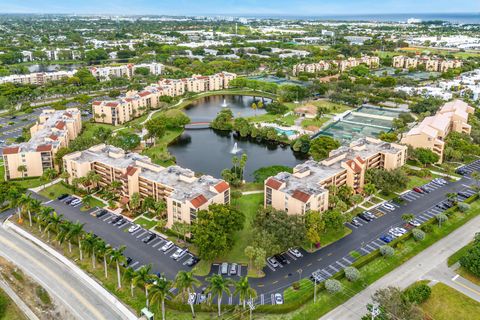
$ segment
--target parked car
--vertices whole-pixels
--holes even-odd
[[[72,202],[78,198],[72,197],[68,198],[67,196],[67,201],[66,199],[65,204],[70,205],[71,203]]]
[[[276,254],[278,255],[274,255],[275,258],[280,264],[285,265],[287,263],[287,259],[281,254]]]
[[[359,219],[355,217],[351,220],[351,224],[355,226],[360,227],[362,225],[359,220]]]
[[[150,232],[146,237],[144,237],[142,241],[146,244],[147,244],[152,241],[152,240],[156,238],[156,235],[155,234]]]
[[[288,252],[297,258],[301,258],[303,255],[298,249],[292,248],[288,250]]]
[[[414,187],[412,190],[418,193],[423,194],[425,193],[423,190],[418,187]]]
[[[200,260],[200,259],[194,256],[191,257],[183,264],[186,265],[190,267],[191,267],[197,264]]]
[[[363,213],[373,220],[377,218],[374,214],[368,211],[366,211]]]
[[[136,224],[137,225],[132,225],[128,230],[129,233],[132,233],[140,229],[141,227],[140,225]]]
[[[128,267],[131,263],[133,259],[131,257],[127,257],[123,266],[126,267]]]
[[[230,269],[230,275],[236,275],[237,273],[237,265],[236,263],[232,263]]]
[[[162,251],[165,252],[172,248],[174,245],[175,244],[171,241],[167,241],[161,248]]]
[[[416,227],[420,226],[421,225],[420,222],[416,221],[418,220],[413,219],[412,221],[411,219],[408,223],[413,226]]]
[[[401,227],[398,227],[394,228],[394,229],[403,235],[403,234],[407,233],[407,230]]]
[[[99,218],[107,214],[108,212],[108,211],[103,209],[101,210],[100,210],[95,213],[95,217],[98,218]]]
[[[181,258],[186,254],[187,250],[187,249],[178,248],[173,254],[171,257],[175,260],[177,260]]]
[[[224,275],[228,274],[228,263],[225,263],[225,262],[221,264],[220,269],[222,275]]]
[[[110,221],[111,224],[115,224],[121,219],[123,218],[121,216],[117,216]]]
[[[64,194],[60,195],[57,199],[58,200],[62,200],[68,197],[70,195],[66,194]]]
[[[389,243],[395,239],[389,235],[382,235],[379,239],[387,243]]]
[[[70,203],[71,206],[75,206],[81,204],[82,200],[80,199],[76,199],[71,202]]]
[[[463,168],[459,168],[455,171],[457,174],[464,175],[468,173],[466,169],[462,167]]]
[[[426,187],[427,186],[423,186],[419,188],[426,193],[430,193],[430,188]]]
[[[392,206],[394,205],[388,203],[384,203],[382,206],[387,209],[390,210],[395,210],[395,206]]]
[[[267,257],[267,262],[274,268],[276,268],[280,266],[277,260],[273,257],[269,257],[268,259]]]
[[[283,304],[283,298],[281,294],[280,293],[276,293],[274,296],[275,302],[275,304],[279,305]]]
[[[391,228],[389,231],[390,234],[396,236],[394,237],[399,237],[403,235],[402,233],[397,230],[395,229],[397,228]]]
[[[127,223],[127,220],[126,219],[122,219],[115,224],[115,225],[119,227]]]
[[[360,213],[358,216],[358,217],[367,222],[369,222],[373,220],[373,219],[368,216],[364,213]]]

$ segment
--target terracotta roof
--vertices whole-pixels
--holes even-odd
[[[277,190],[281,187],[282,183],[281,182],[276,180],[272,178],[271,178],[267,180],[266,185],[271,188]]]
[[[18,147],[7,147],[3,148],[3,154],[15,154],[19,152],[20,147],[16,146]]]
[[[139,96],[144,97],[150,95],[151,93],[147,91],[142,91],[144,92],[140,92],[139,95]]]
[[[214,186],[214,188],[215,188],[217,192],[221,193],[225,191],[230,188],[228,184],[228,183],[224,182],[226,181],[221,181],[221,182]]]
[[[95,101],[94,100],[93,105],[100,105],[103,103],[100,101]]]
[[[356,159],[357,160],[361,163],[364,164],[365,162],[366,161],[359,156],[357,156]]]
[[[309,200],[311,195],[297,189],[293,192],[292,197],[300,201],[305,203]]]
[[[137,168],[130,166],[127,169],[126,175],[127,174],[128,176],[132,176],[137,170]]]
[[[130,102],[134,100],[131,98],[126,98],[124,99],[126,102]]]
[[[105,106],[112,107],[116,107],[118,104],[118,102],[109,102],[105,104]]]
[[[191,200],[190,201],[195,208],[199,208],[202,205],[206,203],[207,203],[208,200],[203,195],[199,195]]]
[[[345,163],[356,173],[360,173],[362,169],[361,168],[356,162],[352,160],[349,160]]]
[[[39,152],[51,151],[52,147],[53,146],[49,144],[47,145],[41,145],[37,146],[36,151]]]
[[[58,138],[58,136],[53,134],[52,134],[48,137],[52,140],[57,140]]]
[[[55,128],[60,129],[58,130],[63,130],[65,127],[65,122],[61,121],[60,121],[56,123]]]
[[[71,118],[72,118],[72,114],[68,112],[66,112],[65,111],[64,116]]]

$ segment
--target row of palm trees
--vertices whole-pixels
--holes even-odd
[[[165,300],[173,297],[173,289],[178,289],[177,299],[182,303],[186,303],[190,296],[201,283],[190,271],[179,271],[173,281],[167,279],[161,275],[155,275],[151,273],[152,265],[147,265],[135,270],[131,267],[125,267],[126,258],[124,254],[125,246],[113,248],[102,239],[92,233],[85,232],[83,223],[67,221],[50,207],[42,205],[40,201],[27,194],[23,194],[17,197],[9,197],[10,207],[17,207],[18,221],[23,221],[23,217],[28,214],[30,226],[36,222],[40,234],[47,237],[47,242],[54,241],[60,245],[68,245],[68,251],[72,254],[72,245],[78,246],[80,262],[86,257],[91,259],[92,268],[96,270],[99,260],[103,266],[105,279],[109,277],[108,271],[110,266],[114,266],[116,270],[117,289],[122,289],[122,282],[130,282],[130,295],[134,297],[134,288],[139,287],[145,291],[147,307],[160,305],[163,319],[165,319]],[[233,295],[238,296],[244,309],[248,300],[256,298],[256,292],[249,284],[247,276],[236,282],[218,275],[214,275],[206,278],[207,286],[205,294],[210,294],[210,303],[217,297],[217,305],[218,315],[221,316],[221,305],[223,294],[231,295],[234,287]],[[193,316],[195,316],[194,304],[190,304]]]

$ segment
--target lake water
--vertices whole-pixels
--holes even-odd
[[[283,165],[292,167],[305,161],[305,156],[294,154],[288,145],[284,147],[274,144],[259,143],[252,139],[237,138],[233,133],[216,131],[212,129],[188,129],[168,148],[171,154],[175,156],[177,163],[181,166],[189,168],[197,172],[219,177],[223,169],[232,167],[231,160],[234,155],[231,152],[236,142],[241,151],[236,154],[239,158],[244,152],[248,157],[245,173],[245,178],[248,182],[253,180],[253,172],[259,168],[274,165]],[[254,100],[252,96],[213,96],[200,99],[185,109],[185,113],[195,122],[211,121],[222,108],[224,98],[229,106],[236,116],[253,116],[256,112],[249,107]],[[256,110],[257,114],[264,113],[264,110]],[[266,104],[272,100],[265,99]]]

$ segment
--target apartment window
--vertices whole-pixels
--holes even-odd
[[[195,221],[197,217],[197,209],[191,208],[190,209],[190,221]]]
[[[225,191],[224,194],[224,204],[229,204],[230,202],[230,194],[229,189]]]
[[[272,203],[272,189],[268,187],[266,189],[266,205],[271,205]]]

